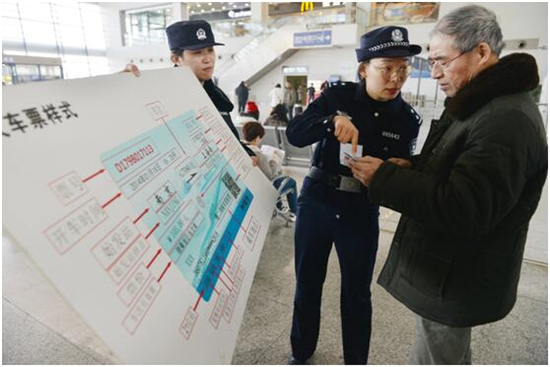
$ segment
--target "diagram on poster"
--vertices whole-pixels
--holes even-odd
[[[188,281],[205,300],[209,300],[235,239],[254,197],[238,176],[214,141],[207,138],[205,125],[199,123],[196,112],[187,112],[103,154],[101,158],[104,166],[137,211],[148,208],[155,214],[144,217],[148,227],[155,228],[154,234],[163,249]],[[177,161],[177,165],[171,170],[164,169]],[[153,166],[149,164],[160,157]]]
[[[123,362],[136,364],[213,364],[230,363],[252,280],[269,224],[277,192],[257,168],[227,126],[192,73],[185,68],[144,72],[140,78],[125,74],[76,80],[33,84],[4,88],[3,99],[4,230],[25,250],[63,295]]]

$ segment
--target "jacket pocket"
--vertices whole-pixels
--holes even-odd
[[[445,285],[448,278],[451,266],[451,262],[434,257],[413,248],[406,249],[408,261],[404,262],[401,268],[401,278],[418,291],[430,297],[442,298],[444,293]]]

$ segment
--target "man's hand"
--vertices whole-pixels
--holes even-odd
[[[412,166],[411,162],[408,160],[401,158],[392,158],[394,157],[390,158],[389,157],[388,161],[401,167],[406,168],[411,168]]]
[[[354,177],[360,181],[364,185],[368,187],[374,175],[379,167],[384,161],[378,158],[370,156],[365,156],[354,160],[349,160],[348,164],[352,171]]]
[[[138,77],[142,74],[141,73],[138,67],[135,64],[127,63],[124,68],[121,72],[131,72],[134,76]]]
[[[254,167],[258,166],[259,158],[256,156],[251,156],[253,167]]]
[[[333,119],[335,127],[334,136],[342,143],[347,143],[351,142],[352,146],[352,152],[355,157],[357,151],[358,137],[359,133],[357,129],[349,119],[343,116],[335,116]]]

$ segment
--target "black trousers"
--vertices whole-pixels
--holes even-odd
[[[361,207],[361,201],[365,203],[365,198],[357,194],[334,192],[330,195],[332,189],[326,188],[324,193],[319,192],[319,184],[306,177],[298,203],[298,211],[295,235],[295,268],[297,281],[291,337],[292,352],[295,359],[304,361],[311,357],[315,351],[319,335],[321,298],[331,248],[334,242],[339,261],[341,273],[341,293],[340,298],[344,359],[346,364],[367,364],[371,330],[372,309],[370,287],[378,245],[379,230],[378,219],[378,207],[367,202]]]
[[[244,112],[246,106],[247,100],[245,99],[238,98],[238,112]]]

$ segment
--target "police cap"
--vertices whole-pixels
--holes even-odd
[[[203,20],[191,20],[187,21],[180,21],[172,24],[166,28],[166,32],[170,49],[173,50],[197,50],[217,45],[224,45],[224,44],[216,42],[210,24]]]
[[[408,32],[406,28],[394,26],[385,26],[371,31],[363,35],[360,40],[360,48],[356,49],[357,59],[360,62],[373,58],[392,57],[403,57],[417,55],[423,50],[420,45],[409,44],[408,36]]]

